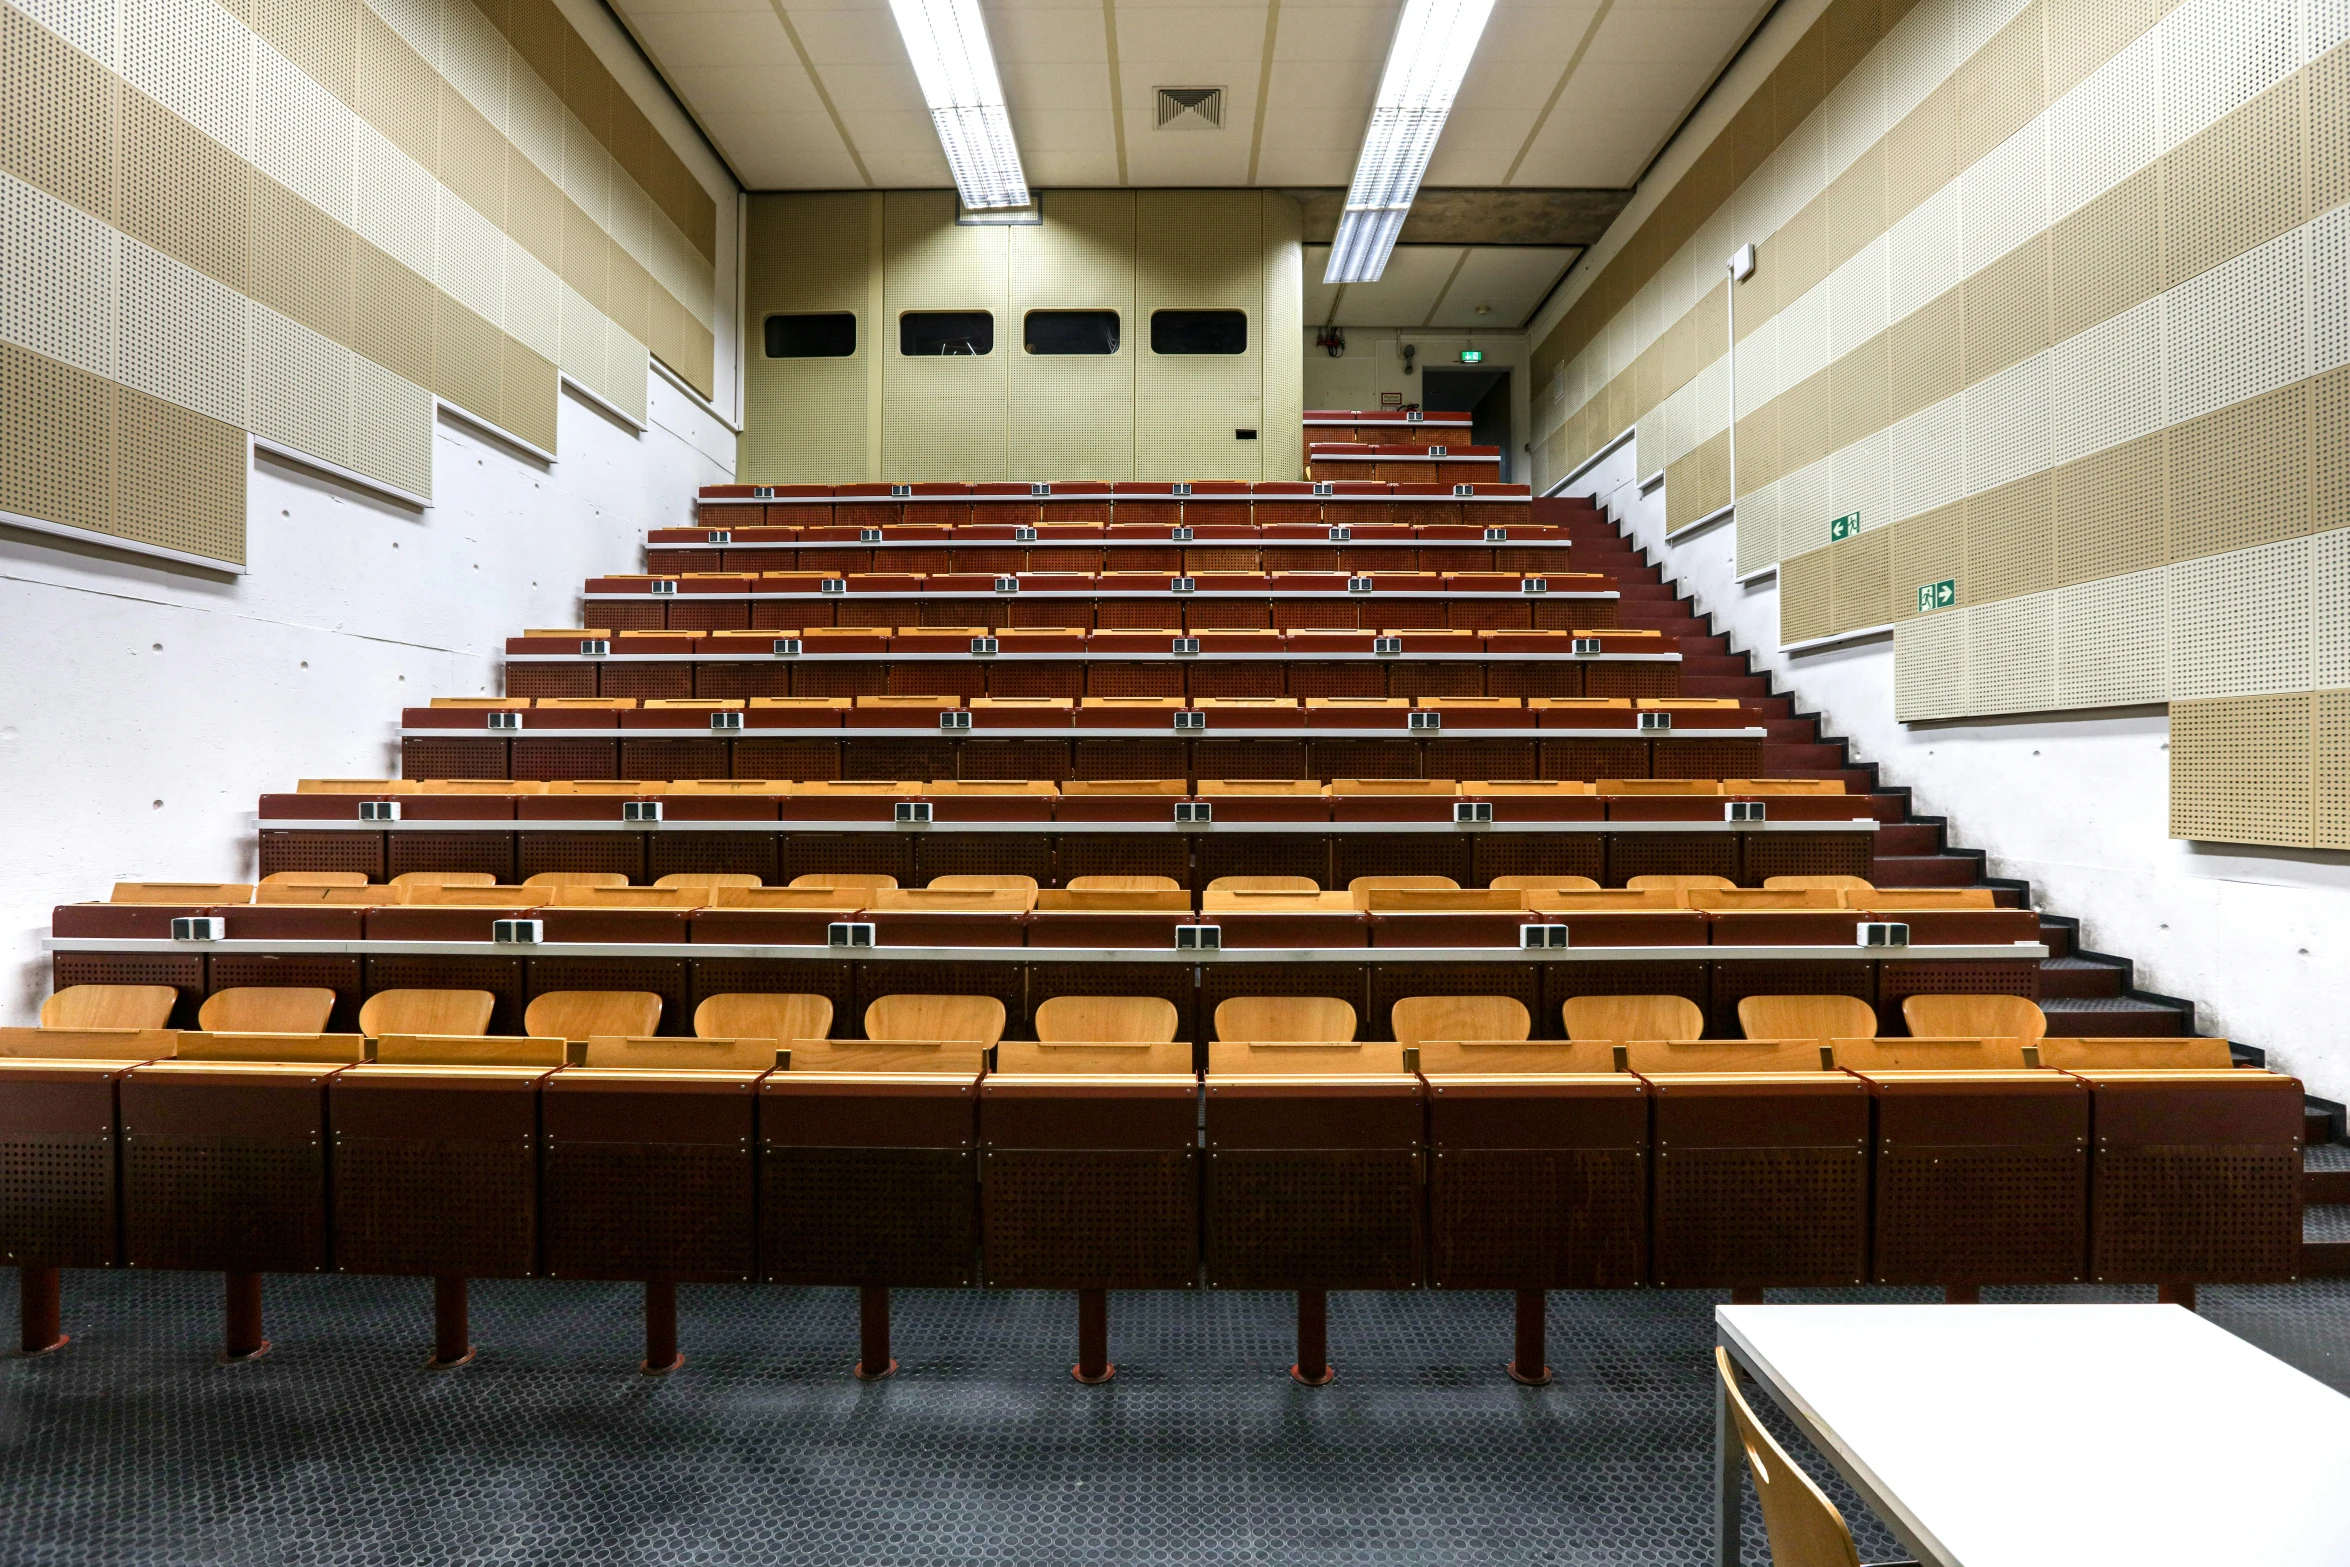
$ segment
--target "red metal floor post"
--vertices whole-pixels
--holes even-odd
[[[1116,1368],[1108,1359],[1108,1304],[1106,1288],[1082,1288],[1077,1291],[1079,1356],[1072,1369],[1075,1379],[1084,1384],[1095,1385],[1107,1382],[1115,1375]]]
[[[1968,1284],[1953,1283],[1945,1285],[1945,1303],[1950,1304],[1979,1304],[1981,1300],[1981,1288],[1979,1284]]]
[[[20,1267],[20,1353],[27,1357],[41,1355],[65,1346],[70,1340],[60,1331],[61,1313],[61,1283],[59,1270],[53,1267]]]
[[[225,1330],[222,1363],[237,1363],[258,1359],[269,1350],[270,1344],[263,1336],[262,1296],[263,1279],[261,1274],[232,1272],[225,1275]]]
[[[859,1304],[860,1326],[860,1357],[854,1373],[860,1380],[878,1380],[892,1375],[899,1368],[891,1354],[891,1301],[889,1287],[869,1285],[860,1288]]]
[[[668,1279],[647,1279],[644,1285],[645,1357],[639,1368],[647,1375],[665,1375],[681,1367],[683,1358],[677,1348],[677,1298],[675,1281]]]
[[[464,1276],[436,1276],[434,1280],[435,1312],[435,1346],[433,1356],[427,1363],[428,1369],[451,1369],[466,1364],[475,1357],[469,1331],[468,1281]]]
[[[1520,1289],[1516,1294],[1514,1357],[1506,1369],[1512,1379],[1523,1385],[1538,1386],[1548,1384],[1553,1377],[1546,1361],[1546,1292],[1538,1289]]]
[[[1328,1362],[1327,1335],[1327,1293],[1321,1290],[1299,1290],[1297,1294],[1297,1361],[1291,1368],[1291,1376],[1301,1384],[1316,1387],[1328,1384],[1336,1375]]]
[[[2158,1303],[2180,1305],[2192,1312],[2197,1310],[2197,1288],[2194,1282],[2174,1282],[2158,1285]]]

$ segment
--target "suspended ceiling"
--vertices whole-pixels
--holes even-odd
[[[1524,326],[1580,251],[1580,247],[1398,245],[1378,282],[1331,286],[1321,282],[1329,247],[1307,244],[1304,257],[1304,318],[1308,325],[1513,332]]]
[[[982,0],[1027,175],[1033,187],[1168,186],[1344,187],[1349,181],[1399,7],[1398,0],[1273,0],[1269,3],[1148,4],[1135,0]],[[743,184],[752,190],[946,187],[952,181],[885,0],[613,0],[618,12]],[[1629,186],[1769,8],[1769,0],[1499,0],[1427,176],[1429,186],[1620,189]],[[1155,88],[1223,87],[1222,129],[1156,129]]]

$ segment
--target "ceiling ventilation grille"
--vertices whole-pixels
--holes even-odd
[[[1223,123],[1224,91],[1221,87],[1161,87],[1156,90],[1157,128],[1163,130],[1201,130],[1220,129]]]

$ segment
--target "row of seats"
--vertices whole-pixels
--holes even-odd
[[[1477,696],[1356,697],[1008,696],[885,693],[841,696],[639,698],[630,696],[438,699],[427,707],[403,709],[403,729],[557,729],[942,728],[938,714],[968,714],[960,728],[1256,729],[1273,728],[1368,730],[1535,729],[1651,734],[1758,729],[1762,719],[1734,699]],[[494,722],[484,714],[530,714],[518,723]],[[712,714],[740,715],[737,721],[713,721]]]
[[[850,697],[866,695],[937,695],[1124,699],[1484,696],[1629,700],[1676,695],[1681,671],[1678,661],[1536,655],[1495,661],[1433,656],[1399,659],[1362,653],[1312,660],[1212,650],[1200,655],[1115,653],[1074,647],[1061,655],[1026,652],[981,656],[844,651],[833,641],[802,642],[803,656],[769,652],[780,633],[770,630],[737,644],[699,642],[685,655],[645,655],[625,643],[614,656],[518,655],[506,663],[505,686],[509,698],[741,699],[759,697]]]
[[[964,502],[992,517],[999,508],[1016,512],[1029,502],[1060,509],[1107,501],[1140,504],[1173,501],[1205,505],[1294,501],[1329,493],[1310,481],[1195,481],[1182,485],[1167,481],[1060,481],[948,482],[753,485],[725,484],[703,486],[697,494],[701,502],[772,502],[780,506],[820,506],[826,502],[859,506],[895,501],[916,506],[950,506]],[[1478,481],[1475,494],[1529,503],[1532,489],[1526,485]],[[1352,488],[1340,493],[1369,495],[1397,493],[1395,485],[1358,478],[1346,481]],[[1463,456],[1494,455],[1493,447],[1463,451]]]
[[[1268,596],[1409,594],[1452,598],[1479,594],[1565,596],[1616,593],[1616,579],[1599,573],[1507,571],[1406,571],[1384,563],[1373,571],[1223,571],[1190,575],[1162,570],[1069,570],[1004,574],[981,571],[921,572],[894,560],[889,569],[837,574],[820,571],[729,572],[683,575],[626,574],[588,578],[584,590],[592,595],[657,592],[652,582],[676,582],[680,592],[708,595],[808,596],[938,595],[984,597],[1017,593],[1103,596],[1143,595],[1197,598],[1218,595]]]
[[[829,626],[869,630],[918,626],[1024,632],[1149,631],[1172,635],[1233,631],[1324,632],[1355,639],[1448,630],[1473,633],[1533,631],[1615,636],[1621,615],[1618,597],[1553,592],[1488,594],[1451,598],[1435,593],[1408,595],[1329,594],[1277,597],[1267,594],[1081,596],[1039,593],[918,595],[909,589],[891,594],[853,597],[846,594],[599,596],[588,606],[597,625],[614,633],[752,629],[791,634]],[[1302,656],[1320,647],[1334,654],[1374,652],[1368,641],[1307,639],[1283,647]],[[1518,651],[1544,651],[1545,644],[1529,644]],[[1480,645],[1466,650],[1481,655],[1490,650]],[[1673,652],[1670,640],[1656,650]]]
[[[1491,653],[1599,659],[1621,656],[1678,657],[1675,641],[1655,632],[1606,628],[1483,631],[1448,628],[1346,630],[1208,627],[1191,636],[1179,626],[1090,629],[1080,626],[1026,627],[950,624],[839,626],[827,622],[800,629],[803,645],[794,656],[817,656],[827,652],[973,654],[968,638],[993,638],[997,646],[984,651],[999,656],[1087,653],[1113,658],[1204,657],[1221,653],[1286,654],[1315,658],[1430,656],[1475,659]],[[533,628],[509,640],[508,652],[576,652],[580,649],[513,645],[540,641],[609,640],[624,644],[612,651],[629,652],[629,644],[695,643],[684,651],[773,657],[773,646],[752,646],[781,628],[670,627],[637,629],[602,627]],[[1200,646],[1177,650],[1178,632]],[[1398,638],[1399,646],[1382,649],[1380,638]],[[656,645],[642,651],[668,651]]]
[[[1527,797],[1549,799],[1851,799],[1841,778],[1612,778],[1558,781],[1353,778],[1329,779],[1134,779],[995,781],[923,780],[809,781],[736,779],[622,780],[301,779],[296,796],[561,796],[568,795],[776,797],[920,797],[1010,794],[1082,799],[1134,796],[1278,796],[1298,799]],[[518,699],[434,699],[467,702]],[[282,795],[263,795],[263,801],[284,800]]]

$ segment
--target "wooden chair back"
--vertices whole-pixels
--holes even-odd
[[[1719,876],[1695,874],[1655,874],[1634,876],[1627,880],[1626,888],[1637,891],[1659,891],[1679,894],[1698,889],[1715,890],[1737,890],[1736,882]]]
[[[2046,1035],[2046,1016],[2034,1002],[2019,997],[1987,994],[1912,995],[1903,1001],[1903,1016],[1911,1034],[1922,1037],[1959,1037],[2010,1038],[2034,1044]]]
[[[370,884],[366,873],[359,871],[337,871],[297,870],[270,873],[261,878],[261,885],[315,887],[363,887]]]
[[[549,871],[535,874],[525,879],[521,885],[533,888],[621,888],[630,885],[628,877],[620,872],[572,871]]]
[[[771,1038],[606,1038],[587,1041],[581,1065],[592,1067],[615,1067],[665,1071],[682,1070],[765,1071],[776,1066],[778,1042]]]
[[[1162,997],[1076,995],[1051,998],[1037,1006],[1034,1017],[1036,1035],[1041,1042],[1165,1043],[1174,1040],[1179,1021],[1178,1009]]]
[[[198,1026],[204,1031],[298,1035],[324,1033],[337,997],[332,989],[301,987],[236,987],[216,992],[199,1007]]]
[[[1848,894],[1834,889],[1728,889],[1692,888],[1679,894],[1684,906],[1694,911],[1721,913],[1755,912],[1834,911],[1843,908]]]
[[[1181,884],[1174,878],[1157,875],[1142,875],[1105,874],[1076,876],[1065,883],[1066,890],[1120,892],[1143,891],[1181,891]]]
[[[1034,877],[1016,874],[952,874],[933,877],[927,884],[928,889],[952,891],[1013,891],[1034,894],[1038,889],[1038,882]]]
[[[653,884],[658,889],[689,888],[753,888],[765,885],[760,877],[751,873],[705,872],[684,872],[664,875]]]
[[[548,991],[531,1002],[525,1012],[525,1032],[531,1036],[583,1041],[593,1036],[650,1036],[658,1029],[663,1003],[659,994],[637,991],[579,991]]]
[[[1205,890],[1211,892],[1318,892],[1322,890],[1319,883],[1311,877],[1288,875],[1252,876],[1237,875],[1216,877],[1209,882]]]
[[[40,1027],[62,1029],[160,1029],[166,1027],[177,1003],[178,993],[172,986],[87,984],[68,987],[46,998],[40,1010]]]
[[[1886,913],[1919,912],[1959,909],[1987,909],[1998,907],[1996,888],[1981,888],[1873,889],[1867,896],[1848,899],[1848,906]]]
[[[813,1040],[828,1037],[834,1020],[834,1004],[828,996],[805,993],[723,993],[706,998],[697,1006],[693,1020],[695,1038],[706,1040],[752,1040],[766,1042],[771,1065],[773,1048],[795,1039]]]
[[[1762,884],[1765,890],[1833,890],[1851,892],[1870,892],[1875,890],[1873,884],[1865,878],[1854,875],[1830,874],[1826,875],[1787,875],[1767,877]]]
[[[108,901],[114,904],[165,905],[240,905],[253,903],[254,885],[205,882],[117,882],[112,886]]]
[[[1417,996],[1400,999],[1391,1007],[1391,1030],[1397,1042],[1415,1047],[1428,1040],[1464,1042],[1514,1043],[1529,1040],[1532,1026],[1529,1009],[1514,997],[1467,995],[1463,996]]]
[[[990,996],[902,994],[877,998],[864,1013],[864,1033],[869,1040],[968,1043],[991,1047],[1001,1039],[1008,1018],[1003,1002]]]
[[[1489,884],[1492,889],[1501,890],[1552,892],[1561,891],[1601,891],[1599,882],[1591,878],[1575,875],[1506,875],[1492,878]]]
[[[490,1035],[412,1034],[394,1032],[378,1036],[374,1059],[383,1064],[423,1066],[520,1066],[554,1068],[565,1064],[567,1043],[564,1039]]]
[[[2233,1068],[2234,1063],[2227,1039],[2216,1038],[2114,1037],[2106,1038],[2043,1038],[2039,1043],[2040,1062],[2043,1067],[2072,1070],[2184,1070]]]
[[[1368,875],[1351,878],[1347,890],[1359,898],[1368,892],[1457,890],[1460,884],[1454,877],[1440,875]]]
[[[1337,1043],[1354,1041],[1358,1020],[1354,1006],[1340,998],[1306,996],[1249,996],[1229,998],[1218,1005],[1214,1018],[1215,1036],[1223,1040],[1276,1043]]]
[[[370,1036],[403,1035],[483,1036],[487,1033],[497,998],[489,991],[471,990],[396,989],[379,992],[362,1004],[359,1016],[360,1033]]]
[[[1820,1040],[1874,1036],[1878,1027],[1873,1006],[1855,997],[1835,995],[1772,995],[1746,997],[1739,1002],[1738,1015],[1743,1035],[1749,1039],[1787,1039]]]
[[[1739,1388],[1735,1368],[1726,1348],[1716,1346],[1716,1364],[1738,1439],[1743,1449],[1763,1517],[1773,1567],[1860,1567],[1856,1548],[1842,1515],[1757,1420]]]
[[[419,870],[401,873],[391,878],[389,885],[402,888],[417,887],[485,887],[497,885],[496,875],[484,872]]]
[[[1569,1040],[1619,1042],[1634,1040],[1690,1041],[1700,1038],[1705,1023],[1702,1011],[1685,997],[1674,995],[1601,995],[1569,998],[1562,1007],[1562,1018]]]
[[[898,882],[893,875],[878,873],[807,873],[793,877],[788,885],[793,888],[806,888],[867,891],[896,888]]]
[[[1622,1040],[1625,1068],[1644,1075],[1683,1073],[1805,1073],[1831,1069],[1833,1059],[1824,1041],[1804,1039],[1771,1040],[1671,1039]]]

